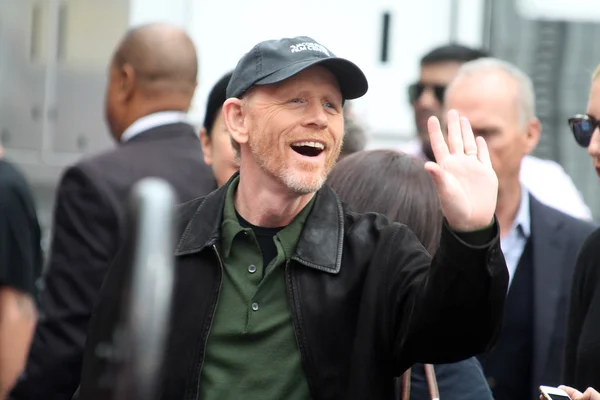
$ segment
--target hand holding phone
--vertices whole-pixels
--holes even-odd
[[[567,393],[563,390],[558,388],[546,386],[540,386],[540,392],[542,396],[545,400],[572,400]]]

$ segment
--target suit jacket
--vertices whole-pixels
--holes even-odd
[[[180,202],[184,202],[206,195],[217,187],[212,171],[203,161],[200,141],[192,126],[184,123],[174,123],[153,128],[139,134],[115,149],[82,161],[66,170],[58,187],[54,213],[53,237],[43,293],[41,299],[41,311],[25,371],[11,394],[12,399],[42,399],[47,400],[70,399],[78,386],[88,323],[106,273],[118,249],[123,227],[125,206],[132,185],[144,177],[160,177],[171,184]]]
[[[531,236],[533,248],[534,294],[534,309],[535,317],[534,326],[533,389],[533,399],[539,396],[538,385],[558,386],[561,382],[561,370],[563,362],[570,288],[577,255],[584,241],[595,228],[593,224],[574,218],[543,204],[530,194]]]

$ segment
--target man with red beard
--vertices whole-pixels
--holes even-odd
[[[461,360],[488,350],[500,329],[508,278],[506,265],[499,244],[499,227],[494,215],[498,185],[484,139],[475,139],[468,121],[451,110],[448,115],[448,146],[436,117],[429,121],[430,137],[437,161],[425,165],[436,185],[446,217],[438,253],[432,260],[410,229],[375,213],[361,215],[348,210],[329,187],[323,185],[341,150],[344,128],[342,111],[345,100],[361,97],[367,92],[368,82],[360,69],[307,36],[261,42],[240,59],[228,87],[222,115],[240,159],[240,171],[214,193],[180,206],[178,239],[175,253],[177,274],[172,321],[159,397],[163,399],[199,398],[204,399],[390,399],[394,393],[393,379],[414,363],[446,363]],[[107,278],[89,333],[81,385],[81,399],[111,399],[114,383],[110,379],[98,380],[114,362],[100,357],[95,349],[112,343],[111,323],[119,311],[126,257],[118,257]]]

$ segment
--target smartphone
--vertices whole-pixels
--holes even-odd
[[[571,399],[566,392],[558,388],[546,386],[540,386],[540,392],[544,397],[547,400],[571,400]]]

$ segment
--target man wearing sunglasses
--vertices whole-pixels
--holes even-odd
[[[418,135],[410,145],[411,151],[404,150],[412,154],[419,153],[429,160],[433,160],[433,155],[427,129],[427,121],[432,115],[443,119],[443,100],[446,87],[453,78],[463,63],[487,56],[485,52],[456,44],[451,44],[434,49],[421,58],[420,65],[420,76],[418,81],[410,85],[408,89],[408,97],[414,113],[414,117]]]
[[[421,58],[419,80],[408,87],[408,98],[413,109],[417,136],[411,141],[400,146],[398,150],[424,159],[434,161],[427,131],[427,120],[431,115],[443,120],[443,101],[446,87],[452,81],[461,65],[467,62],[489,56],[484,51],[457,44],[450,44],[433,49]],[[523,184],[543,203],[577,218],[588,220],[593,219],[590,211],[571,179],[560,165],[554,161],[541,159],[528,154],[522,161],[520,180]]]

